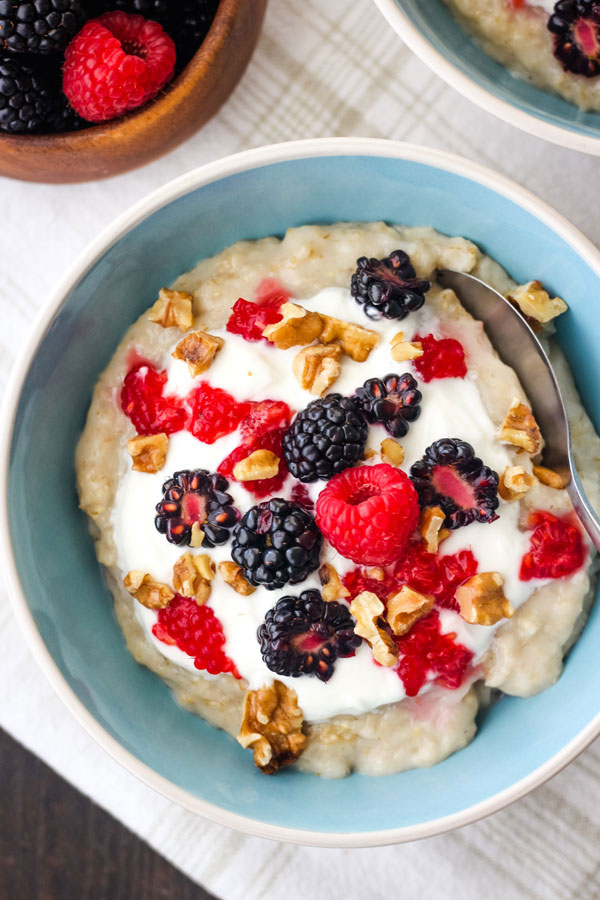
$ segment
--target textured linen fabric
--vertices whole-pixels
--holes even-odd
[[[4,385],[12,363],[36,313],[77,254],[113,218],[152,189],[204,162],[260,144],[308,137],[346,135],[401,139],[454,151],[512,176],[559,209],[594,240],[600,242],[600,218],[594,196],[600,170],[600,160],[555,147],[516,131],[471,104],[442,83],[404,47],[369,0],[270,0],[264,31],[249,70],[227,105],[207,127],[175,152],[145,168],[105,182],[61,187],[28,184],[0,179],[2,206],[0,270],[0,384]],[[594,900],[600,896],[600,804],[600,743],[596,743],[552,782],[495,816],[450,834],[412,844],[372,850],[323,850],[273,844],[213,825],[173,805],[140,783],[98,748],[66,710],[43,678],[22,638],[4,590],[0,607],[0,725],[190,876],[224,900],[335,898],[382,900],[392,897],[462,900],[528,898]]]

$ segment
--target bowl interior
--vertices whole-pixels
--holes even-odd
[[[540,89],[516,75],[490,57],[474,39],[459,25],[450,11],[441,0],[394,0],[398,7],[417,29],[442,56],[463,74],[497,98],[544,122],[595,139],[600,135],[600,113],[584,111],[560,97]]]
[[[533,772],[567,744],[600,710],[600,668],[596,665],[600,615],[597,609],[568,660],[563,678],[550,690],[530,700],[502,699],[484,720],[478,737],[468,748],[435,767],[381,778],[354,775],[338,782],[290,771],[268,779],[254,769],[250,756],[229,737],[179,708],[160,679],[136,664],[126,650],[75,494],[73,452],[89,404],[92,387],[128,325],[155,300],[158,289],[197,261],[240,239],[283,233],[289,225],[379,219],[416,225],[432,225],[444,232],[472,238],[522,282],[536,276],[570,303],[571,310],[560,324],[560,335],[589,411],[600,427],[600,395],[595,388],[600,378],[600,318],[593,302],[600,292],[600,279],[563,238],[513,201],[476,182],[420,162],[370,156],[339,156],[277,162],[226,177],[196,189],[160,208],[106,249],[68,294],[34,358],[21,395],[12,444],[8,496],[11,539],[24,592],[43,641],[73,692],[102,726],[135,757],[193,797],[257,821],[302,830],[340,833],[376,832],[414,825],[457,813],[496,794]]]

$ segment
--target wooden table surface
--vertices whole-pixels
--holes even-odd
[[[0,816],[0,899],[5,900],[215,900],[198,887],[110,816],[77,791],[0,729],[0,773],[2,788],[2,800]]]

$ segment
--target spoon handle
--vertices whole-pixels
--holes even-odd
[[[571,479],[567,487],[567,491],[574,508],[575,512],[582,523],[597,551],[600,551],[600,521],[591,504],[584,490],[577,472],[573,464],[571,462]]]

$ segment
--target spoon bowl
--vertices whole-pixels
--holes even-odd
[[[544,437],[543,463],[561,475],[576,513],[590,537],[596,549],[600,551],[600,520],[585,493],[574,464],[571,431],[561,390],[547,355],[536,335],[525,319],[504,296],[474,276],[445,269],[437,272],[437,281],[442,287],[452,289],[468,312],[484,324],[487,334],[502,360],[516,372],[531,403],[533,413]]]

